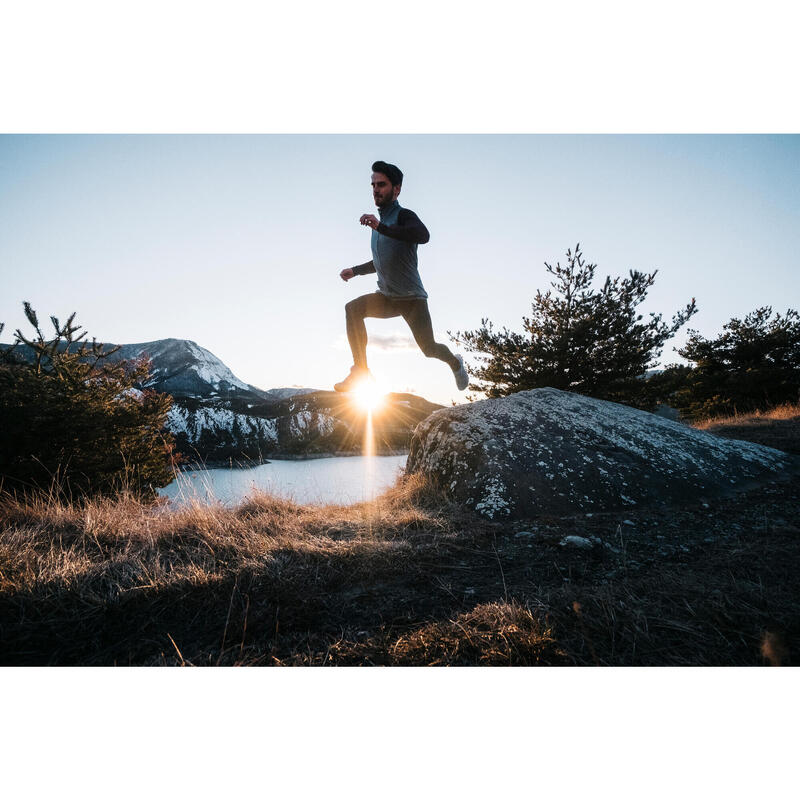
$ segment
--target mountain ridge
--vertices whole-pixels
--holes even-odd
[[[221,359],[195,341],[170,337],[166,339],[124,344],[108,359],[117,361],[148,357],[151,364],[150,377],[139,387],[172,395],[173,405],[168,417],[167,428],[175,436],[177,448],[189,461],[211,463],[242,459],[255,460],[285,456],[313,456],[363,452],[367,413],[355,407],[349,395],[306,387],[282,387],[264,390],[240,380]],[[415,426],[440,406],[409,393],[390,393],[385,396],[383,409],[372,416],[375,452],[379,454],[407,451]],[[33,359],[32,350],[23,344],[16,351],[27,360]],[[114,348],[116,344],[104,343],[105,348]],[[0,345],[5,350],[11,345]]]

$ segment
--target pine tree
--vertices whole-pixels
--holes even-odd
[[[713,340],[706,339],[695,330],[691,330],[686,344],[678,353],[695,366],[683,375],[669,402],[690,417],[697,418],[763,410],[785,403],[797,403],[800,399],[800,315],[792,308],[783,316],[779,313],[772,319],[772,306],[758,308],[741,319],[733,318],[723,326],[723,332]]]
[[[477,381],[469,386],[491,398],[533,388],[550,387],[635,405],[647,406],[650,402],[644,394],[641,379],[660,354],[664,344],[696,311],[694,299],[667,324],[659,314],[650,314],[650,319],[644,322],[636,310],[654,283],[657,271],[647,274],[632,270],[625,279],[607,277],[599,292],[592,288],[597,264],[586,263],[577,244],[574,251],[567,250],[567,265],[545,263],[546,270],[554,279],[546,293],[537,290],[530,317],[523,317],[524,334],[504,329],[497,331],[488,319],[482,319],[480,329],[450,334],[451,339],[476,355],[479,364],[470,370]]]
[[[176,457],[173,437],[164,429],[172,398],[141,387],[149,375],[149,361],[142,359],[136,361],[108,360],[119,348],[108,349],[94,339],[89,344],[74,321],[74,312],[63,326],[55,316],[50,318],[56,334],[48,339],[42,331],[35,311],[25,302],[25,314],[36,335],[27,338],[18,328],[13,346],[0,351],[0,414],[5,422],[0,428],[0,478],[5,489],[56,487],[73,496],[111,494],[123,487],[147,496],[171,481]]]

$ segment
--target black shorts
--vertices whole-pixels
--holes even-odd
[[[409,326],[418,345],[424,352],[431,345],[435,344],[431,319],[426,298],[412,297],[388,297],[377,291],[359,297],[347,304],[348,312],[360,318],[379,318],[383,319],[401,316]]]

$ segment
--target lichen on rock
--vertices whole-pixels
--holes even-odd
[[[744,441],[724,439],[645,411],[546,387],[440,410],[423,420],[414,431],[406,471],[425,473],[448,491],[450,496],[489,518],[515,518],[541,514],[585,513],[651,504],[669,504],[728,493],[778,478],[797,468],[799,460],[783,452]]]

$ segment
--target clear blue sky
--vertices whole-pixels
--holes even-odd
[[[416,211],[431,231],[431,243],[419,247],[419,263],[438,340],[450,343],[445,331],[475,329],[483,316],[518,331],[536,290],[548,288],[543,261],[556,262],[578,241],[601,279],[635,269],[660,272],[643,311],[662,312],[667,319],[694,295],[700,309],[689,325],[712,337],[728,319],[767,304],[782,312],[800,302],[800,137],[749,135],[136,135],[0,136],[0,321],[7,323],[2,342],[24,323],[22,300],[29,300],[44,319],[77,311],[77,321],[99,340],[124,343],[171,337],[192,339],[216,354],[242,379],[264,389],[291,384],[327,388],[346,374],[351,362],[344,332],[344,303],[375,288],[374,275],[341,282],[339,270],[370,259],[369,230],[357,224],[360,214],[374,211],[370,190],[370,164],[378,158],[398,164],[406,175],[399,203]],[[368,321],[370,366],[388,390],[410,390],[438,402],[462,401],[447,367],[415,350],[402,320]],[[662,363],[677,360],[671,348],[684,342],[682,333],[664,351]]]

